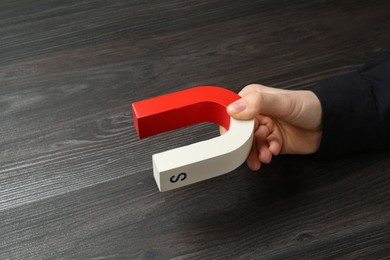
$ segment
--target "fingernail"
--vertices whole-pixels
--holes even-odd
[[[228,110],[232,111],[230,112],[235,112],[237,113],[242,111],[245,110],[246,106],[245,102],[241,100],[239,100],[233,103],[228,106]]]

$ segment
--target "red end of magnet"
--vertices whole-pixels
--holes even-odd
[[[212,86],[200,86],[193,88],[133,103],[132,106],[134,124],[140,139],[179,128],[203,122],[212,122],[220,125],[229,130],[230,118],[226,111],[226,107],[241,97],[234,92],[220,87]]]

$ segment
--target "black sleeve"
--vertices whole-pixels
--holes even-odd
[[[390,53],[386,53],[383,57],[367,64],[361,69],[357,71],[325,80],[321,81],[309,89],[317,95],[321,103],[323,114],[322,122],[323,124],[323,131],[321,143],[318,153],[320,155],[331,155],[370,150],[386,149],[390,148]]]

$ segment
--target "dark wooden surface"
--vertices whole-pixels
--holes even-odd
[[[324,78],[350,71],[389,48],[390,36],[390,1],[330,1],[289,1],[285,0],[241,1],[183,1],[179,0],[125,1],[30,1],[1,0],[0,5],[0,259],[278,259],[384,259],[390,256],[390,151],[375,152],[323,159],[310,156],[280,156],[257,173],[250,172],[245,165],[227,175],[166,193],[159,193],[152,174],[151,156],[155,153],[219,135],[214,124],[203,124],[138,141],[132,122],[130,106],[132,102],[198,85],[214,84],[238,91],[246,84],[253,82],[289,89],[303,88]]]

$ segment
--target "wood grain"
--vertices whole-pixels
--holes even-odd
[[[303,88],[321,79],[353,70],[389,48],[390,2],[360,0],[328,1],[224,1],[220,0],[202,1],[153,0],[147,1],[60,1],[2,0],[0,7],[0,259],[329,259],[386,259],[390,254],[390,151],[385,151],[322,159],[311,156],[280,156],[258,173],[253,173],[244,165],[230,174],[167,193],[159,193],[152,175],[151,154],[219,135],[216,126],[205,123],[139,141],[133,128],[130,107],[131,102],[198,85],[220,85],[238,92],[246,84],[256,82],[281,88],[296,89]]]

